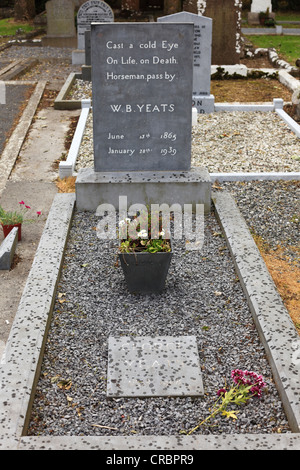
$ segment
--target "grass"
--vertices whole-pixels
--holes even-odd
[[[265,35],[257,36],[251,35],[246,38],[257,48],[275,48],[280,58],[284,59],[286,61],[292,65],[295,65],[295,61],[299,58],[299,36],[286,36],[288,35],[281,36]]]
[[[300,268],[295,264],[291,264],[284,253],[284,249],[280,247],[275,250],[270,250],[258,235],[254,235],[254,238],[269,271],[285,305],[296,328],[299,335],[300,335],[300,313],[299,309],[300,301],[299,281],[300,275]],[[299,248],[295,247],[294,250],[299,254]]]
[[[0,36],[14,36],[17,32],[18,31],[24,34],[32,31],[36,28],[30,23],[26,22],[17,22],[13,20],[15,19],[9,18],[7,19],[1,19],[0,22]]]
[[[275,12],[277,22],[282,21],[299,21],[300,23],[300,12]]]

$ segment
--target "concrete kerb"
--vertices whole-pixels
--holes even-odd
[[[18,228],[14,227],[6,237],[0,245],[0,270],[10,270],[12,263],[16,247],[18,240]]]
[[[81,100],[81,106],[82,110],[80,116],[72,141],[72,142],[66,161],[61,161],[59,164],[59,177],[62,178],[74,175],[74,173],[76,162],[79,152],[81,143],[85,129],[87,121],[91,106],[91,100]]]
[[[81,74],[77,73],[71,73],[68,77],[66,81],[60,91],[57,97],[54,102],[54,109],[67,110],[81,109],[81,100],[68,100],[67,97],[76,79],[80,79],[81,78]]]
[[[300,405],[299,363],[300,339],[284,306],[241,215],[229,193],[218,192],[213,194],[216,213],[227,240],[242,285],[248,300],[259,333],[268,355],[278,389],[289,420],[292,432],[288,434],[226,435],[172,436],[116,436],[112,437],[78,436],[25,436],[33,400],[55,297],[56,290],[75,203],[75,194],[56,194],[21,300],[0,367],[1,387],[0,410],[0,449],[33,450],[62,450],[155,450],[223,450],[227,449],[266,450],[300,449]]]
[[[31,96],[18,124],[17,125],[5,147],[0,160],[0,195],[3,190],[14,166],[27,134],[46,86],[46,81],[32,82],[23,82],[6,82],[10,85],[16,83],[19,85],[21,84],[36,85],[35,89]]]

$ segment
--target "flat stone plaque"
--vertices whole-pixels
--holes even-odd
[[[116,397],[195,396],[204,395],[203,386],[196,340],[195,336],[181,336],[177,337],[167,336],[160,337],[109,337],[108,358],[107,397]]]
[[[93,107],[94,167],[96,172],[115,171],[178,171],[189,170],[191,166],[191,127],[192,113],[191,108],[193,53],[193,24],[157,23],[93,23],[91,28]]]

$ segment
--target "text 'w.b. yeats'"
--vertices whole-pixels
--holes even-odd
[[[193,51],[193,24],[176,24],[140,23],[132,24],[112,23],[112,24],[92,24],[92,72],[94,139],[94,161],[95,171],[164,171],[189,170],[191,162],[191,110]]]

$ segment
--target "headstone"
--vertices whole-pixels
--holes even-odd
[[[101,0],[89,0],[79,7],[77,18],[77,26],[78,48],[80,50],[85,50],[85,31],[90,30],[92,22],[114,22],[114,15],[113,11],[109,5],[105,2]]]
[[[85,65],[87,66],[91,66],[91,31],[89,30],[88,29],[85,33]]]
[[[210,94],[211,72],[212,29],[212,19],[187,12],[182,12],[158,18],[158,22],[166,23],[171,22],[193,23],[194,25],[193,63],[193,92],[192,105],[197,108],[198,113],[210,113],[214,112],[214,96]]]
[[[268,9],[269,15],[270,17],[275,18],[275,14],[273,13],[272,12],[272,4],[271,0],[252,0],[251,8],[247,15],[247,19],[249,24],[255,25],[256,24],[260,24],[259,13],[262,12],[267,12]]]
[[[271,11],[272,13],[272,4],[271,0],[252,0],[251,8],[251,12],[255,13],[266,12],[268,8],[270,13]]]
[[[47,21],[47,35],[42,39],[42,43],[44,46],[73,47],[76,45],[76,34],[74,12],[75,8],[72,0],[51,0],[46,3]]]
[[[146,397],[169,396],[198,396],[203,395],[203,386],[196,340],[195,336],[182,336],[176,337],[165,336],[161,337],[109,337],[108,361],[107,392],[107,397]]]
[[[191,163],[191,128],[192,62],[193,24],[183,24],[136,23],[129,25],[120,23],[92,24],[92,70],[94,137],[94,163],[95,171],[142,171],[189,170]]]
[[[81,76],[82,80],[91,81],[91,32],[92,31],[89,30],[85,31],[85,48],[84,52],[85,58],[84,65],[82,65],[81,70]]]
[[[94,168],[80,169],[76,181],[76,202],[78,210],[94,211],[102,204],[108,204],[117,208],[120,202],[120,196],[125,197],[129,207],[133,204],[191,204],[195,209],[197,204],[203,204],[205,213],[209,213],[211,206],[211,180],[207,168],[191,167],[192,82],[194,26],[189,23],[93,23],[91,26],[93,121]]]

